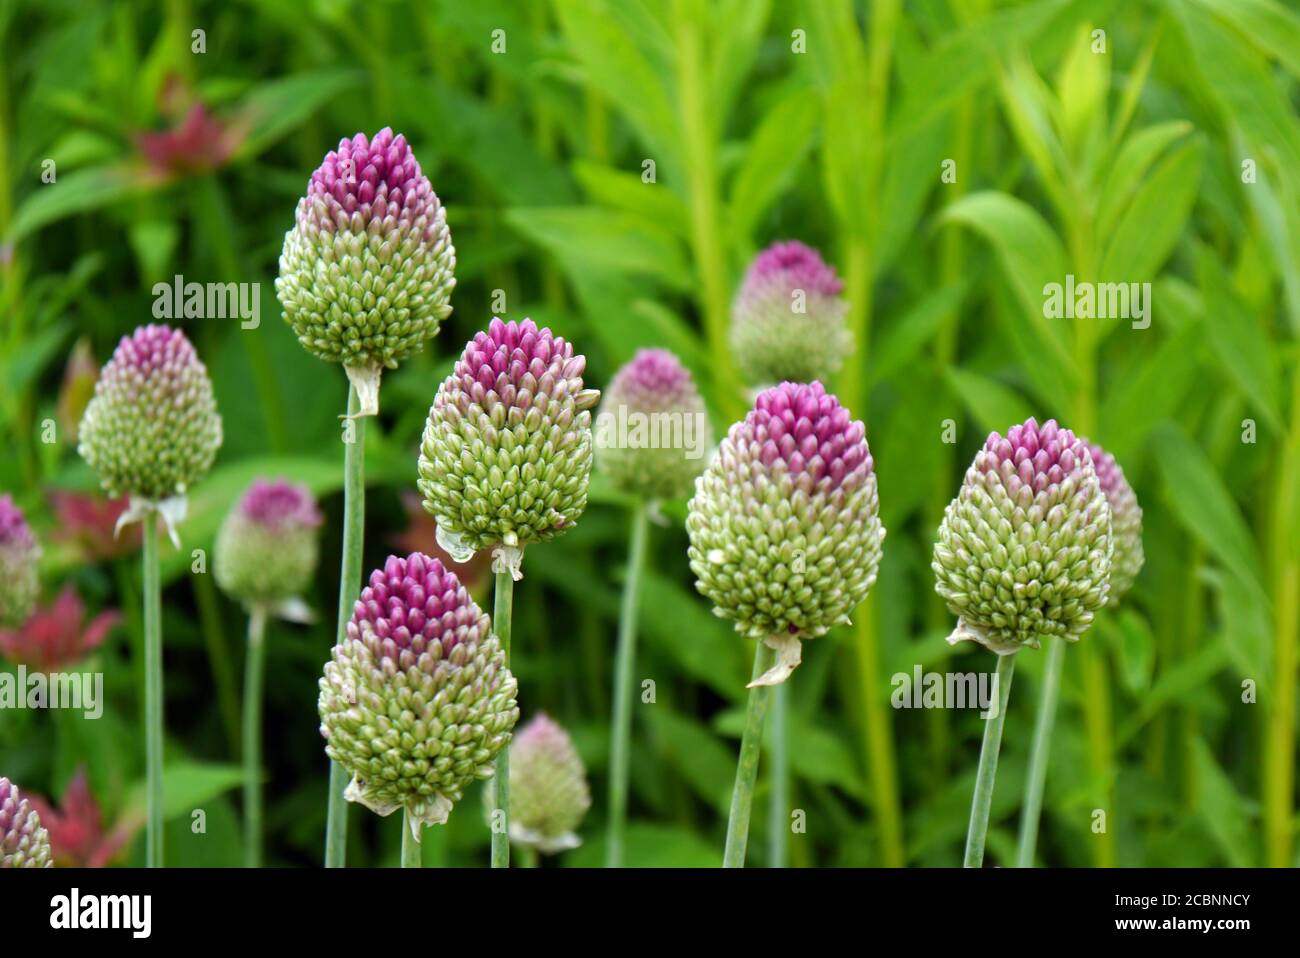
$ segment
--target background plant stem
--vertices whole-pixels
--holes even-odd
[[[1058,638],[1049,638],[1043,685],[1031,748],[1031,753],[1021,817],[1017,859],[1017,867],[1032,867],[1033,863],[1056,709],[1065,646],[1065,642]]]
[[[366,418],[357,416],[359,402],[355,389],[349,384],[347,411],[353,425],[352,443],[344,442],[344,506],[342,552],[336,640],[340,644],[346,637],[346,627],[361,589],[365,507],[364,454]],[[347,832],[347,801],[342,794],[347,784],[345,772],[331,761],[329,786],[325,867],[344,867],[346,860]]]
[[[495,813],[493,819],[491,846],[491,868],[508,868],[510,864],[509,815],[509,745],[497,755],[494,776]],[[512,612],[514,579],[509,571],[498,571],[495,577],[494,604],[492,625],[502,647],[506,667],[509,668],[512,630]]]
[[[403,807],[401,854],[400,865],[404,868],[417,868],[422,867],[422,851],[421,844],[416,837],[423,825],[412,821],[409,809]]]
[[[267,614],[265,607],[259,604],[252,607],[249,612],[245,673],[243,720],[243,745],[244,782],[243,789],[245,820],[245,867],[254,868],[261,867],[262,826],[261,759],[262,717],[265,653],[265,633]]]
[[[636,640],[636,620],[639,590],[646,548],[648,511],[645,502],[640,501],[633,507],[628,561],[622,597],[614,683],[611,737],[609,795],[610,804],[606,853],[606,867],[623,867],[623,843],[628,791],[628,767]]]
[[[982,868],[992,797],[996,775],[1004,722],[1015,665],[1016,653],[998,656],[997,670],[999,703],[998,714],[986,720],[973,797],[963,864],[967,867]]]
[[[771,690],[769,686],[756,686],[749,690],[745,725],[742,739],[725,843],[723,867],[738,868],[744,866],[752,806],[753,794],[760,756],[764,720]],[[758,641],[752,677],[757,678],[770,668],[774,660],[774,652],[764,641]]]
[[[147,814],[146,863],[149,868],[162,867],[164,858],[163,836],[163,678],[159,546],[156,514],[150,510],[143,519],[143,582],[145,677],[145,727],[147,782]]]

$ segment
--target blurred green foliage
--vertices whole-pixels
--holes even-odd
[[[431,397],[461,345],[495,313],[547,323],[587,353],[596,387],[641,345],[671,347],[697,375],[720,434],[746,405],[725,341],[730,298],[749,257],[773,239],[798,238],[821,248],[845,278],[857,349],[835,390],[869,429],[888,534],[879,584],[851,628],[812,643],[789,688],[792,806],[806,812],[806,831],[787,838],[795,866],[958,863],[982,725],[974,713],[890,709],[890,677],[899,672],[992,670],[987,653],[945,646],[950,617],[933,594],[929,549],[941,513],[985,433],[1029,416],[1056,417],[1117,455],[1145,508],[1147,566],[1130,596],[1067,654],[1038,855],[1048,865],[1294,865],[1296,660],[1300,634],[1300,13],[1282,0],[878,0],[425,0],[82,3],[77,0],[0,0],[0,488],[15,495],[46,545],[46,595],[71,580],[93,608],[120,606],[127,618],[92,661],[105,672],[109,706],[99,722],[63,713],[0,712],[0,770],[29,790],[57,796],[82,764],[109,823],[139,815],[139,598],[135,554],[102,562],[60,537],[49,491],[94,489],[59,404],[66,357],[84,339],[103,363],[119,336],[152,319],[152,284],[171,280],[260,283],[261,326],[208,318],[182,323],[211,370],[227,435],[215,472],[193,494],[183,553],[164,550],[170,864],[238,864],[235,729],[244,614],[192,568],[191,549],[209,549],[222,514],[254,475],[289,475],[326,498],[323,562],[310,600],[323,614],[315,627],[271,626],[266,731],[268,863],[319,862],[327,769],[317,729],[315,683],[334,636],[345,377],[302,351],[280,318],[272,287],[281,243],[309,174],[340,138],[389,126],[405,133],[448,210],[459,261],[453,316],[431,348],[385,379],[382,424],[368,430],[366,569],[378,566],[407,527],[418,437]],[[636,676],[656,682],[655,702],[635,709],[629,864],[715,865],[719,858],[750,651],[694,592],[685,560],[684,503],[669,503],[652,535]],[[572,730],[597,795],[583,846],[562,863],[599,864],[614,632],[628,524],[625,505],[596,479],[589,512],[567,536],[531,551],[516,600],[515,661],[525,718],[542,707]],[[1021,656],[988,840],[991,860],[1010,862],[1042,662]],[[1042,287],[1066,276],[1154,284],[1152,323],[1045,319]],[[427,863],[485,864],[488,833],[474,795],[425,843]],[[396,863],[397,824],[354,810],[349,864]],[[762,865],[771,829],[763,773],[749,861]],[[206,834],[193,834],[189,812],[206,809]]]

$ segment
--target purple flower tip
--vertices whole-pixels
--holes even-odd
[[[123,336],[102,375],[102,379],[115,380],[123,376],[148,377],[161,369],[174,375],[177,371],[199,363],[195,350],[183,332],[162,324],[152,324],[139,327],[129,336]]]
[[[0,548],[16,548],[29,551],[35,544],[34,537],[22,511],[15,505],[11,495],[0,495]]]
[[[284,479],[255,479],[242,498],[239,508],[244,517],[260,525],[273,528],[296,527],[314,528],[320,525],[322,519],[313,496],[305,485],[293,484]]]
[[[874,464],[864,437],[865,429],[862,422],[851,420],[848,410],[818,382],[808,384],[784,382],[759,394],[754,407],[742,422],[732,426],[731,437],[736,444],[747,442],[760,446],[759,459],[764,466],[770,467],[780,460],[791,475],[805,473],[816,483],[827,477],[830,489],[838,488],[848,476],[871,474]]]
[[[383,569],[375,570],[355,605],[347,630],[350,640],[360,640],[362,627],[368,624],[382,643],[387,656],[397,660],[399,652],[410,650],[418,655],[431,641],[440,640],[444,655],[450,652],[467,632],[483,621],[483,615],[455,575],[447,570],[439,560],[417,551],[406,557],[389,556]]]
[[[1036,495],[1050,486],[1057,485],[1091,458],[1085,443],[1070,430],[1058,426],[1055,420],[1049,420],[1040,427],[1032,416],[1023,424],[1011,427],[1005,438],[996,432],[990,433],[982,452],[977,458],[976,468],[983,472],[1013,473]]]
[[[827,265],[817,251],[798,241],[786,241],[772,244],[757,256],[750,268],[745,279],[745,287],[767,286],[777,279],[785,289],[801,289],[810,295],[817,294],[829,297],[839,296],[843,289],[843,284],[833,268]]]
[[[616,375],[611,384],[611,392],[616,386],[633,388],[639,391],[661,394],[673,394],[692,381],[690,375],[673,353],[665,349],[640,349],[635,355]]]
[[[528,407],[539,393],[550,394],[560,381],[579,379],[585,370],[585,356],[574,353],[572,345],[562,338],[554,336],[549,328],[538,328],[531,319],[506,323],[494,317],[486,332],[479,331],[467,345],[454,370],[454,376],[460,380],[463,393],[473,402],[486,407],[493,404],[487,397],[490,392],[508,406]]]
[[[1097,444],[1085,441],[1087,447],[1091,456],[1101,489],[1110,500],[1121,490],[1127,487],[1127,482],[1121,468],[1113,456]]]

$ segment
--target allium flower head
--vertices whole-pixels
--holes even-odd
[[[417,552],[405,558],[390,557],[382,570],[375,570],[357,602],[344,639],[335,649],[320,681],[319,711],[327,755],[353,776],[345,795],[384,816],[404,806],[416,822],[443,823],[469,783],[492,776],[494,756],[507,744],[518,716],[516,683],[488,619],[457,580],[441,563]]]
[[[714,614],[732,620],[741,635],[767,641],[781,656],[778,666],[759,682],[772,685],[786,678],[799,661],[799,639],[820,637],[837,623],[844,623],[875,582],[885,533],[878,514],[877,481],[863,426],[817,381],[810,385],[785,382],[762,392],[744,420],[733,425],[710,466],[697,481],[687,520],[690,566],[697,577],[696,588],[714,603]]]
[[[8,494],[0,496],[0,628],[20,626],[34,608],[39,591],[38,564],[42,552],[23,514]]]
[[[706,466],[706,452],[712,444],[707,412],[690,373],[670,350],[642,349],[618,371],[604,393],[596,421],[596,463],[620,490],[648,499],[671,499],[689,494],[695,478]]]
[[[1033,418],[1001,435],[992,432],[967,471],[958,496],[947,506],[932,561],[937,591],[960,619],[948,642],[973,640],[1002,655],[1027,647],[1037,648],[1045,635],[1075,641],[1089,628],[1096,611],[1106,603],[1112,563],[1111,513],[1086,443],[1050,419],[1041,428]]]
[[[109,630],[122,619],[116,610],[103,611],[88,624],[85,620],[85,607],[75,588],[68,584],[53,603],[36,609],[21,626],[13,630],[0,630],[0,655],[13,662],[44,673],[54,672],[79,662],[101,645]]]
[[[207,371],[183,333],[161,324],[138,327],[131,336],[123,337],[109,362],[103,369],[93,397],[87,407],[79,431],[79,453],[100,476],[102,486],[113,496],[124,494],[155,502],[182,495],[209,471],[222,441],[222,426]]]
[[[1116,606],[1132,586],[1144,563],[1144,551],[1142,541],[1142,512],[1135,494],[1118,462],[1100,446],[1086,440],[1100,485],[1110,508],[1114,551],[1111,568],[1108,605]]]
[[[835,272],[814,249],[796,241],[774,243],[757,256],[749,269],[733,304],[731,343],[739,369],[750,382],[761,385],[787,380],[801,382],[825,379],[836,373],[853,347],[852,335],[844,324],[849,305],[842,297],[843,284]]]
[[[600,393],[582,386],[586,357],[575,353],[571,344],[529,321],[505,323],[494,317],[487,331],[476,334],[435,396],[423,434],[417,479],[426,510],[437,519],[440,543],[460,562],[473,552],[496,545],[501,564],[517,576],[524,546],[546,541],[568,529],[585,510],[592,459],[591,411]]]
[[[312,493],[306,487],[281,480],[256,479],[224,520],[216,540],[213,570],[219,586],[248,605],[274,605],[301,596],[315,572],[318,556],[317,529],[322,521]]]
[[[584,766],[568,733],[544,713],[539,713],[514,736],[510,751],[510,837],[513,842],[550,854],[577,847],[582,843],[576,832],[591,804],[591,797]],[[483,792],[489,816],[495,805],[493,782]]]
[[[7,778],[0,776],[0,868],[46,868],[52,865],[48,835],[37,814],[26,800],[21,797],[18,790]]]
[[[359,394],[365,415],[377,411],[379,379],[383,368],[394,368],[438,333],[440,323],[451,313],[450,296],[454,285],[455,251],[442,205],[403,136],[386,127],[369,140],[361,133],[339,143],[311,176],[305,197],[298,203],[295,226],[285,235],[276,290],[288,321],[304,347],[323,360],[342,363]]]

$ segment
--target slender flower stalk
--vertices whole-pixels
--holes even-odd
[[[616,655],[611,734],[609,782],[609,811],[605,867],[618,868],[624,865],[624,832],[626,820],[634,674],[636,651],[636,621],[640,582],[645,561],[648,515],[646,504],[639,501],[633,506],[632,527],[626,576],[623,588]]]
[[[341,564],[336,639],[336,646],[348,637],[348,627],[357,595],[361,590],[365,505],[364,453],[366,419],[358,415],[360,404],[356,388],[350,385],[347,408],[349,421],[352,425],[351,442],[344,443],[344,505]],[[343,868],[346,863],[348,804],[344,795],[347,785],[347,776],[337,763],[331,760],[328,789],[325,867]]]
[[[1142,539],[1142,512],[1136,496],[1115,459],[1095,443],[1086,443],[1101,487],[1111,511],[1114,553],[1112,560],[1107,605],[1115,608],[1131,587],[1144,562]],[[1039,708],[1032,743],[1021,816],[1016,867],[1032,867],[1034,859],[1065,647],[1063,641],[1050,641]]]
[[[768,866],[772,868],[785,868],[787,863],[788,818],[790,806],[789,739],[788,707],[789,689],[786,684],[775,686],[772,703],[772,764],[769,816],[769,841]]]
[[[746,418],[732,426],[713,461],[698,480],[688,511],[689,558],[698,591],[713,602],[714,614],[732,620],[737,632],[758,642],[727,843],[726,862],[742,865],[767,698],[765,688],[785,682],[801,661],[801,644],[849,621],[848,614],[864,600],[876,578],[885,532],[879,518],[876,476],[864,428],[818,381],[811,384],[784,383],[760,393]]]
[[[314,574],[318,557],[317,530],[322,520],[310,491],[282,480],[267,481],[255,480],[223,522],[215,543],[214,574],[219,586],[246,606],[249,615],[243,717],[244,800],[245,818],[245,867],[260,867],[262,856],[262,788],[261,747],[266,623],[270,615],[295,621],[308,621],[313,617],[301,596]]]
[[[118,521],[118,528],[138,520],[143,522],[144,680],[147,805],[146,863],[152,868],[163,864],[163,671],[158,522],[163,522],[174,545],[180,546],[174,524],[185,517],[188,489],[210,470],[222,441],[222,425],[207,372],[184,334],[161,324],[142,327],[122,340],[101,373],[79,427],[79,453],[98,474],[109,496],[130,495],[129,505]]]
[[[490,863],[492,868],[508,868],[510,864],[509,812],[510,808],[510,748],[501,748],[496,758],[494,792],[494,812],[491,833],[491,853]],[[494,621],[506,669],[509,665],[512,624],[514,578],[507,569],[495,573],[494,594]]]
[[[705,453],[712,443],[707,411],[690,374],[672,352],[660,349],[641,350],[614,375],[596,418],[596,466],[619,489],[634,497],[628,558],[621,605],[615,667],[611,731],[608,828],[606,867],[623,866],[623,836],[626,820],[638,601],[647,545],[648,519],[653,502],[687,496],[706,462]],[[679,442],[663,443],[650,438],[663,435],[661,425],[679,424]]]
[[[413,819],[409,809],[403,809],[403,827],[402,832],[400,865],[404,868],[422,868],[421,831],[424,825],[417,820]]]
[[[155,515],[147,513],[143,520],[143,549],[142,554],[144,625],[146,770],[147,788],[146,865],[151,868],[163,866],[163,806],[164,800],[163,777],[163,682],[160,573],[158,533]]]
[[[525,547],[550,540],[571,528],[585,510],[592,460],[591,410],[599,400],[599,391],[584,387],[585,356],[576,353],[570,343],[528,320],[506,323],[496,317],[466,345],[450,376],[441,384],[430,409],[422,439],[417,481],[425,509],[436,518],[438,542],[458,563],[467,561],[479,550],[492,549],[495,584],[495,611],[506,669],[509,662],[514,581],[521,578]],[[492,822],[492,867],[509,866],[509,756],[503,748],[497,763],[497,809]]]
[[[265,636],[267,613],[265,607],[258,606],[249,611],[243,718],[243,739],[242,744],[244,771],[243,794],[245,814],[245,867],[252,868],[262,867],[262,815],[261,762],[263,692],[265,661]]]
[[[744,868],[753,797],[759,762],[763,729],[771,686],[751,683],[746,712],[746,717],[729,815],[724,849],[723,868]],[[765,643],[758,642],[756,648],[752,677],[755,681],[772,667],[775,651]]]
[[[995,675],[998,687],[998,709],[996,714],[986,719],[972,802],[963,862],[964,867],[982,868],[993,791],[995,782],[1006,710],[1014,671],[1016,652],[999,656]]]
[[[992,432],[970,466],[958,494],[946,508],[932,560],[936,590],[959,620],[948,642],[974,641],[998,654],[999,705],[996,714],[987,716],[972,806],[964,863],[971,867],[981,866],[1015,654],[1024,648],[1038,648],[1043,638],[1075,642],[1089,627],[1108,596],[1114,547],[1111,513],[1087,444],[1050,420],[1041,427],[1032,419],[1008,430],[1006,437]]]

